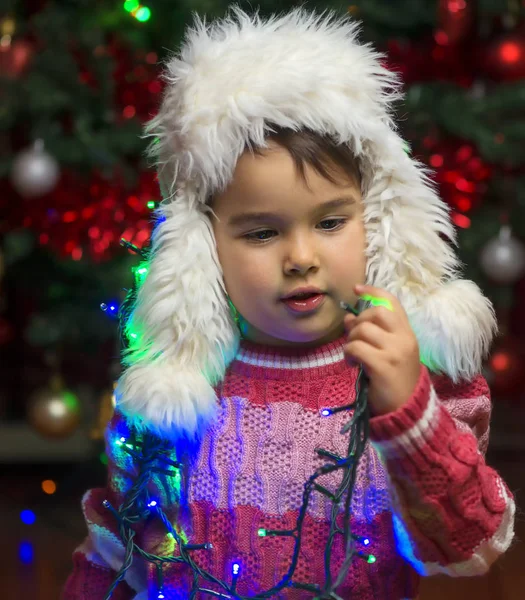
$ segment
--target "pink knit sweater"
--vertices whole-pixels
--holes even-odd
[[[284,537],[259,537],[258,528],[293,530],[301,503],[304,483],[318,466],[330,462],[316,453],[318,447],[346,457],[348,438],[339,431],[350,418],[348,411],[322,417],[320,409],[350,404],[354,400],[357,368],[347,367],[343,354],[344,337],[314,349],[269,348],[242,340],[240,351],[228,369],[220,393],[219,420],[206,433],[187,479],[188,510],[182,513],[175,488],[167,491],[153,474],[149,492],[161,502],[167,515],[191,544],[213,543],[213,549],[191,551],[197,564],[224,581],[231,582],[233,562],[241,566],[237,592],[249,596],[268,589],[281,580],[290,565],[294,540]],[[484,461],[489,436],[490,394],[486,381],[480,374],[470,382],[455,385],[445,376],[434,376],[422,365],[419,382],[407,404],[394,413],[370,418],[370,439],[359,465],[352,506],[352,531],[371,540],[364,550],[378,559],[372,565],[356,557],[338,594],[344,599],[375,600],[415,599],[417,595],[419,575],[471,576],[484,573],[512,542],[515,504],[507,485]],[[123,551],[114,517],[101,503],[107,498],[117,508],[131,483],[135,464],[117,441],[126,438],[127,426],[117,411],[106,432],[109,463],[108,488],[88,490],[82,504],[90,535],[73,555],[74,568],[63,591],[62,600],[102,600],[122,562]],[[312,494],[303,530],[303,542],[294,581],[323,584],[323,561],[332,503],[318,491]],[[113,595],[113,600],[157,600],[155,570],[136,556],[127,576]],[[157,518],[137,529],[136,541],[144,550],[160,555],[179,554],[175,544]],[[164,568],[164,598],[188,598],[192,580],[186,565],[172,564]],[[341,536],[334,543],[332,573],[337,575],[343,559]],[[341,480],[341,472],[322,476],[317,482],[334,491]],[[278,598],[312,599],[313,592],[291,589],[282,591]],[[200,579],[201,587],[219,591],[220,587]],[[213,598],[207,594],[197,594],[197,598]]]

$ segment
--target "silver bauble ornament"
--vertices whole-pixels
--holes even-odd
[[[519,240],[512,236],[511,228],[507,225],[503,225],[499,233],[498,237],[491,240],[484,246],[481,252],[480,261],[481,266],[485,274],[496,283],[505,285],[512,284],[519,280],[525,273],[525,245]]]
[[[71,392],[65,389],[60,378],[56,375],[52,380],[50,386],[36,391],[29,400],[27,411],[28,420],[31,425],[38,433],[47,438],[62,439],[71,435],[77,428],[80,422],[80,404],[78,398]]]
[[[25,198],[29,198],[41,196],[53,190],[57,183],[60,171],[57,161],[48,153],[44,149],[44,144],[42,140],[37,140],[34,144],[32,148],[20,152],[14,161],[11,172],[11,181],[17,192]]]

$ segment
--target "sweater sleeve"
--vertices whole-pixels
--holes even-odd
[[[61,600],[103,600],[107,592],[115,579],[117,574],[95,549],[92,538],[88,535],[82,544],[74,551],[72,559],[73,563],[73,569],[68,578],[62,591]],[[112,596],[112,600],[130,600],[136,597],[135,593],[126,582],[121,582]]]
[[[132,455],[124,450],[129,431],[121,415],[116,412],[105,431],[106,453],[109,461],[106,487],[87,490],[82,499],[82,510],[89,535],[73,553],[73,569],[63,589],[61,600],[103,600],[114,581],[125,560],[126,549],[122,540],[117,521],[107,502],[116,510],[120,507],[137,476],[137,467]],[[147,589],[149,576],[148,567],[140,556],[134,555],[130,566],[126,572],[124,580],[119,582],[111,596],[112,600],[137,600],[147,598]],[[145,538],[143,528],[134,525],[136,534],[134,541],[143,546]]]
[[[442,573],[452,576],[472,576],[486,573],[497,558],[508,549],[513,539],[515,506],[513,495],[497,472],[486,464],[485,457],[488,442],[491,407],[489,387],[482,375],[455,385],[445,376],[430,376],[427,368],[422,364],[419,381],[412,396],[405,405],[393,413],[372,417],[370,421],[370,440],[386,469],[391,491],[394,529],[399,553],[424,577]]]

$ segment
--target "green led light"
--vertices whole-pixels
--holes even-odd
[[[359,297],[366,301],[370,301],[373,306],[383,306],[392,312],[394,310],[391,303],[388,299],[382,298],[378,298],[368,294],[363,294]]]
[[[63,393],[62,397],[63,401],[67,408],[71,411],[78,411],[78,408],[79,404],[78,400],[74,394],[68,391],[67,391]]]
[[[367,562],[370,564],[372,564],[376,562],[376,557],[372,555],[369,555]]]
[[[153,210],[154,209],[156,204],[155,201],[148,201],[147,204],[147,208],[151,210]]]
[[[149,20],[151,16],[151,12],[149,8],[147,7],[141,6],[135,13],[134,15],[137,20],[141,22],[145,22]]]
[[[263,528],[259,529],[258,530],[258,535],[262,537],[266,536],[267,532],[267,530]]]
[[[123,3],[124,8],[127,12],[131,12],[137,9],[140,5],[138,0],[125,0],[124,5]]]
[[[140,285],[142,284],[148,272],[148,267],[146,266],[140,266],[138,267],[134,267],[132,268],[132,272],[134,273],[137,284]]]

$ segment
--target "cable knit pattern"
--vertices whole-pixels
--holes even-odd
[[[259,346],[244,340],[221,385],[216,388],[219,401],[218,418],[187,465],[180,482],[168,486],[157,476],[152,477],[149,492],[161,502],[168,517],[192,544],[213,543],[213,549],[192,552],[197,565],[230,583],[234,561],[242,566],[236,590],[250,596],[274,586],[288,572],[294,541],[285,537],[259,537],[257,529],[294,529],[301,503],[304,483],[317,467],[328,462],[315,451],[321,448],[342,456],[347,454],[348,438],[339,432],[352,414],[346,411],[323,418],[322,408],[348,405],[354,401],[357,369],[346,366],[343,353],[344,337],[317,348],[299,349]],[[471,382],[455,385],[444,376],[431,376],[425,366],[410,401],[394,413],[370,418],[370,439],[361,458],[353,494],[351,523],[353,532],[370,539],[370,545],[361,549],[377,558],[373,565],[356,558],[338,594],[363,600],[406,600],[416,598],[419,574],[474,575],[484,573],[513,540],[514,502],[510,490],[483,458],[489,441],[490,391],[481,374]],[[91,536],[74,554],[74,570],[66,586],[62,600],[101,600],[111,581],[106,575],[119,567],[118,547],[113,557],[108,556],[108,542],[118,532],[113,518],[101,504],[106,497],[117,507],[134,478],[135,466],[116,441],[127,438],[130,432],[118,411],[108,427],[109,484],[107,490],[93,490],[83,504]],[[313,492],[304,523],[301,550],[293,581],[322,584],[324,580],[324,548],[328,535],[332,504],[323,494]],[[157,599],[155,570],[135,557],[134,569],[120,589],[118,599]],[[148,552],[179,554],[174,543],[156,520],[137,530],[137,540]],[[167,600],[188,598],[192,577],[185,565],[166,565],[164,595]],[[333,546],[331,570],[336,575],[344,558],[340,535]],[[86,593],[86,575],[97,569],[102,570],[104,584]],[[275,597],[295,600],[312,599],[312,593],[288,588]],[[341,483],[341,472],[322,476],[318,482],[332,492]],[[201,586],[220,592],[221,588],[201,579]],[[99,531],[106,526],[106,537]]]
[[[488,425],[490,412],[489,389],[481,374],[470,383],[448,388],[437,381],[434,387],[426,369],[422,367],[420,379],[411,401],[394,413],[371,419],[371,438],[375,447],[385,462],[391,485],[395,516],[394,527],[401,551],[420,574],[477,575],[485,573],[497,557],[508,548],[513,538],[513,527],[515,507],[511,492],[495,470],[485,464],[484,451],[488,442]],[[458,397],[464,400],[466,415],[463,419]],[[481,445],[472,434],[472,430],[477,431],[481,441]],[[443,401],[438,398],[436,387],[443,393]]]

